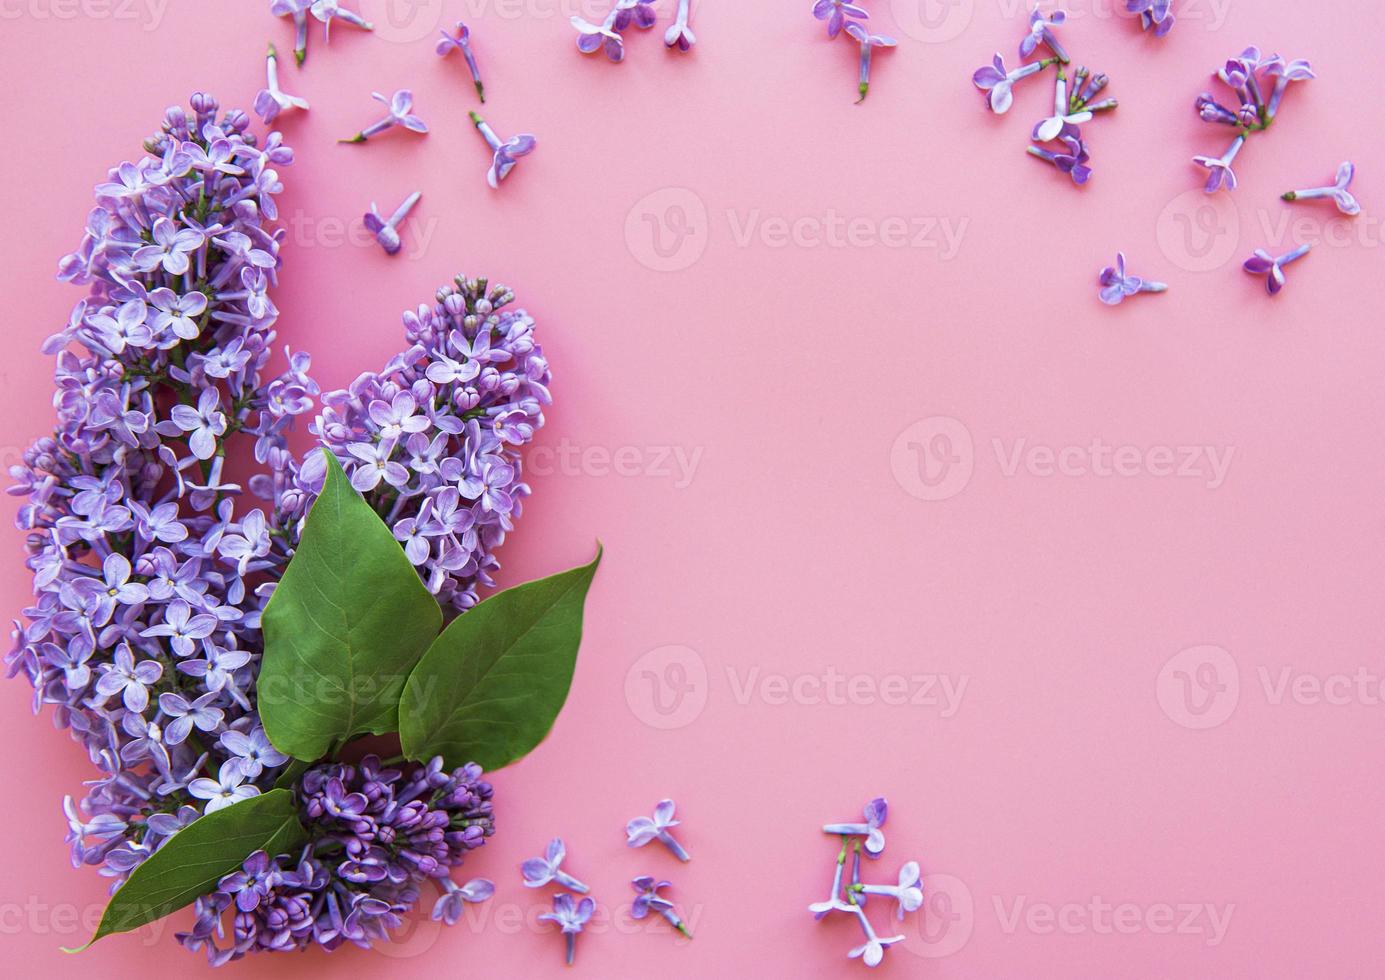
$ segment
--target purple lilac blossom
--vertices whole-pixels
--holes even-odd
[[[270,43],[266,57],[266,68],[267,86],[259,92],[252,107],[264,124],[269,125],[283,112],[292,109],[309,110],[309,104],[306,100],[286,93],[281,89],[278,76],[278,59],[276,47]]]
[[[846,25],[846,32],[860,44],[858,87],[858,104],[864,101],[868,93],[871,62],[873,49],[877,47],[891,48],[897,46],[897,41],[890,36],[871,34],[857,23],[853,22]]]
[[[1099,295],[1102,302],[1108,305],[1118,305],[1126,298],[1143,292],[1152,293],[1163,293],[1169,288],[1163,283],[1126,274],[1126,258],[1124,252],[1118,252],[1115,266],[1103,268],[1099,278],[1101,289]]]
[[[671,887],[671,882],[664,880],[658,880],[648,875],[643,875],[631,880],[631,884],[637,895],[632,904],[631,911],[632,918],[641,919],[647,916],[650,911],[654,911],[661,915],[671,926],[688,939],[692,938],[691,932],[678,915],[672,902],[658,895],[661,889]]]
[[[249,116],[198,92],[188,108],[171,106],[140,161],[120,163],[99,186],[80,247],[59,263],[59,279],[86,287],[86,296],[42,349],[55,357],[57,431],[35,442],[11,471],[36,594],[14,629],[7,667],[31,682],[35,713],[48,704],[100,771],[81,800],[65,800],[73,862],[97,867],[116,889],[145,858],[203,813],[274,787],[288,759],[268,742],[254,707],[262,610],[287,563],[324,474],[320,454],[309,452],[306,474],[288,448],[288,431],[320,395],[306,354],[288,350],[284,374],[268,375],[278,313],[268,293],[277,283],[283,230],[273,226],[279,169],[294,160],[277,131],[262,139],[248,131]],[[404,315],[408,348],[379,373],[329,395],[312,427],[353,471],[349,447],[389,440],[410,474],[402,486],[381,486],[367,498],[400,529],[411,516],[422,521],[423,545],[411,555],[431,588],[453,612],[472,606],[498,565],[493,556],[529,490],[520,480],[519,450],[542,424],[549,374],[526,313],[506,308],[514,294],[482,280],[461,279],[438,293],[438,305]],[[380,940],[415,899],[422,878],[440,878],[491,831],[490,788],[473,765],[446,774],[437,761],[385,770],[372,763],[310,770],[295,787],[312,843],[303,855],[254,857],[198,903],[198,923],[182,942],[220,963],[254,951]],[[238,442],[252,449],[258,471],[246,482],[259,507],[224,472],[227,453]],[[158,226],[187,264],[136,260]],[[323,800],[338,800],[337,784],[351,801],[368,800],[363,817],[345,828]],[[229,935],[219,917],[234,899],[238,910]]]
[[[352,137],[338,140],[339,143],[353,144],[366,142],[371,138],[396,127],[420,134],[426,135],[429,131],[425,122],[413,112],[413,94],[409,89],[397,90],[390,98],[378,92],[372,92],[372,98],[386,107],[386,115],[363,129]]]
[[[1153,30],[1154,36],[1161,37],[1167,35],[1174,25],[1176,18],[1172,10],[1172,0],[1127,0],[1126,6],[1127,12],[1140,14],[1142,30]]]
[[[483,137],[493,153],[492,162],[487,174],[487,182],[492,189],[498,189],[499,185],[517,164],[518,159],[533,152],[537,144],[536,137],[530,134],[521,134],[502,141],[493,130],[476,112],[472,111],[469,115],[476,129]]]
[[[1308,80],[1316,77],[1310,64],[1303,60],[1287,61],[1278,54],[1264,55],[1258,47],[1251,46],[1229,60],[1214,74],[1227,88],[1235,100],[1228,106],[1208,92],[1201,93],[1195,102],[1195,109],[1204,121],[1218,125],[1230,125],[1239,132],[1226,156],[1219,158],[1196,156],[1193,160],[1210,171],[1206,187],[1209,193],[1223,187],[1233,191],[1238,184],[1230,164],[1250,135],[1263,132],[1273,124],[1288,86],[1291,82]]]
[[[515,295],[508,287],[459,276],[455,283],[438,290],[436,303],[404,314],[406,349],[378,372],[363,373],[347,389],[322,394],[322,412],[309,427],[335,455],[354,484],[390,526],[432,593],[447,607],[461,611],[479,602],[478,590],[493,587],[492,574],[499,566],[493,554],[513,527],[530,488],[523,482],[520,450],[544,423],[543,407],[550,402],[548,364],[534,338],[534,320],[522,309],[508,308]],[[302,517],[326,476],[321,455],[311,454],[281,497],[284,509]]]
[[[332,23],[338,20],[365,31],[374,31],[373,25],[359,14],[346,8],[341,7],[339,0],[315,0],[310,7],[312,15],[324,25],[324,40],[330,43],[330,32]]]
[[[431,878],[448,892],[433,913],[452,925],[460,916],[460,902],[454,916],[447,899],[456,892],[466,901],[484,901],[494,890],[483,878],[458,889],[449,874],[493,832],[492,789],[474,764],[447,771],[438,757],[428,764],[387,767],[372,755],[355,765],[332,763],[309,768],[302,778],[297,798],[311,839],[295,854],[268,855],[262,850],[248,857],[241,870],[221,878],[214,892],[195,900],[195,924],[178,938],[189,950],[204,950],[214,966],[257,952],[299,950],[318,944],[330,951],[348,943],[365,948],[385,940],[419,898],[420,886]],[[223,783],[236,781],[237,772],[224,772]],[[231,930],[225,930],[226,912],[231,912]]]
[[[664,35],[664,44],[670,48],[677,47],[681,52],[688,52],[697,40],[690,26],[690,10],[691,0],[679,0],[674,21],[666,31]]]
[[[470,31],[465,23],[457,22],[457,33],[455,37],[444,30],[440,32],[443,38],[436,44],[436,53],[440,56],[446,57],[454,50],[460,50],[470,73],[480,102],[485,103],[484,87],[477,62],[470,44]]]
[[[594,900],[588,897],[582,898],[579,902],[575,902],[572,895],[563,893],[553,896],[553,912],[540,914],[537,919],[551,921],[558,925],[566,941],[565,963],[569,966],[573,965],[575,958],[575,944],[576,936],[583,931],[583,927],[590,919],[595,909]]]
[[[1267,290],[1270,295],[1277,295],[1287,282],[1282,268],[1301,258],[1311,250],[1313,243],[1307,243],[1277,258],[1262,249],[1257,249],[1244,264],[1245,271],[1253,275],[1267,275]]]
[[[659,840],[682,862],[690,861],[690,855],[672,835],[668,829],[679,825],[680,821],[674,819],[675,803],[670,799],[664,799],[657,804],[652,817],[639,816],[632,819],[627,823],[627,847],[641,847],[655,840]]]
[[[817,20],[826,20],[827,37],[833,40],[840,34],[847,22],[847,18],[869,19],[869,14],[866,9],[847,0],[816,0],[812,9],[813,15]]]
[[[1290,202],[1302,200],[1327,199],[1332,200],[1340,212],[1349,216],[1359,215],[1362,209],[1358,200],[1350,193],[1349,188],[1355,176],[1355,165],[1348,160],[1340,165],[1333,185],[1287,192],[1281,196],[1283,200]]]
[[[1019,46],[1019,56],[1024,59],[1032,55],[1040,43],[1044,44],[1061,63],[1066,64],[1071,59],[1057,38],[1053,28],[1066,23],[1066,14],[1062,11],[1057,11],[1046,17],[1040,11],[1039,4],[1036,0],[1030,18],[1028,31]]]

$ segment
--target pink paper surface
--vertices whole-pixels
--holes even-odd
[[[1116,0],[1076,3],[1062,35],[1075,60],[1111,74],[1121,109],[1087,127],[1097,175],[1081,190],[1024,153],[1028,127],[1050,109],[1050,80],[1023,82],[1008,117],[987,114],[969,76],[998,49],[1011,65],[1027,19],[1017,0],[874,0],[871,27],[901,40],[877,58],[869,101],[855,107],[855,44],[827,41],[807,2],[695,5],[696,49],[679,56],[653,32],[630,37],[624,65],[577,53],[568,16],[606,13],[586,0],[361,0],[376,36],[341,27],[282,81],[314,107],[281,125],[299,160],[285,175],[280,343],[309,350],[325,387],[379,366],[401,345],[399,315],[459,271],[509,282],[535,317],[555,374],[555,402],[531,460],[534,495],[502,556],[508,584],[577,564],[605,543],[572,696],[547,743],[496,778],[499,832],[465,867],[498,882],[498,896],[449,931],[420,917],[394,947],[257,959],[228,969],[268,976],[838,977],[863,975],[851,921],[814,922],[805,905],[825,897],[836,847],[818,825],[852,818],[873,794],[890,798],[887,853],[866,874],[889,881],[905,859],[921,861],[930,900],[877,973],[882,977],[1375,976],[1382,963],[1382,535],[1382,136],[1380,4],[1174,0],[1180,23],[1163,42],[1141,33]],[[6,464],[51,426],[51,361],[37,352],[81,293],[52,279],[57,258],[77,245],[93,185],[194,89],[246,107],[262,83],[265,41],[291,49],[293,32],[258,0],[0,0],[6,233],[0,240],[6,355],[0,368],[0,439]],[[207,969],[172,941],[187,914],[67,958],[104,903],[105,880],[69,867],[59,802],[95,770],[17,680],[0,686],[10,840],[0,894],[6,973],[39,976],[137,976]],[[1211,70],[1249,44],[1312,60],[1320,79],[1290,91],[1278,123],[1240,155],[1236,193],[1205,198],[1193,154],[1221,154],[1228,137],[1190,109]],[[607,912],[566,972],[539,893],[522,888],[516,866],[557,834]],[[490,95],[484,114],[500,133],[534,132],[540,145],[497,193],[484,185],[487,153],[465,117],[475,100],[462,63],[431,53],[438,27],[469,22]],[[376,115],[370,91],[410,87],[433,133],[336,146]],[[625,820],[674,796],[693,863],[623,846]],[[629,879],[646,872],[669,878],[697,940],[628,919]],[[1326,182],[1346,158],[1357,162],[1361,217],[1278,201],[1282,191]],[[414,189],[424,194],[393,261],[358,232],[370,201],[391,208]],[[1101,307],[1095,277],[1119,250],[1170,293]],[[1276,300],[1238,266],[1257,246],[1280,252],[1317,240]],[[31,595],[7,496],[0,592],[13,615]]]

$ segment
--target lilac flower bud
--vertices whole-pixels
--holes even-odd
[[[382,219],[377,210],[376,206],[373,202],[370,210],[364,217],[364,222],[367,229],[375,235],[377,241],[388,255],[395,255],[400,251],[402,244],[396,228],[407,216],[421,198],[421,192],[414,192],[396,210],[388,220]]]
[[[484,88],[476,59],[470,45],[470,30],[463,22],[457,22],[457,36],[453,36],[446,31],[441,31],[442,38],[436,45],[437,55],[445,57],[455,50],[460,50],[470,72],[480,102],[485,104]]]

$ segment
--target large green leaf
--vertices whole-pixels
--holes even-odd
[[[272,856],[292,851],[306,839],[291,792],[277,788],[204,815],[175,834],[160,849],[138,866],[110,899],[94,936],[83,946],[66,952],[79,952],[109,934],[132,930],[185,906],[212,890],[222,877],[240,868],[245,860],[256,851],[263,850]]]
[[[406,757],[421,761],[440,754],[451,768],[472,760],[493,771],[523,756],[545,738],[564,703],[570,687],[581,637],[584,600],[602,555],[600,550],[590,564],[498,593],[461,615],[437,638],[410,675],[400,705],[400,739]]]
[[[263,613],[264,653],[257,685],[259,713],[268,737],[277,749],[300,759],[315,760],[357,733],[387,734],[396,731],[398,702],[408,674],[441,628],[441,611],[386,525],[350,484],[336,459],[324,449],[327,471],[324,488],[307,517],[299,545]]]

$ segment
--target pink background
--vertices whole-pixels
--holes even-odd
[[[871,27],[902,39],[878,58],[870,100],[854,107],[855,45],[826,41],[808,3],[699,5],[692,54],[667,53],[655,34],[632,36],[623,66],[578,55],[567,20],[579,0],[363,0],[378,36],[339,29],[328,48],[315,25],[307,67],[282,76],[314,109],[282,124],[300,162],[285,173],[281,343],[311,350],[323,384],[340,387],[399,346],[398,315],[456,272],[485,272],[512,285],[539,323],[557,381],[524,520],[503,553],[507,583],[575,565],[606,544],[572,697],[548,743],[496,778],[500,832],[467,866],[499,882],[497,898],[449,932],[424,921],[386,952],[255,958],[256,973],[562,976],[560,939],[532,919],[547,899],[520,887],[516,865],[556,833],[615,920],[581,939],[576,976],[861,976],[851,922],[813,923],[804,906],[825,896],[834,850],[817,825],[851,817],[872,794],[889,796],[888,851],[867,873],[886,880],[910,857],[929,874],[930,904],[879,976],[1366,976],[1381,970],[1382,758],[1381,466],[1382,136],[1379,3],[1334,0],[1328,13],[1285,0],[1175,0],[1182,20],[1161,44],[1104,0],[1080,2],[1062,35],[1076,60],[1110,73],[1122,108],[1088,127],[1097,176],[1081,191],[1023,153],[1027,127],[1051,106],[1049,80],[1022,84],[1010,116],[986,114],[968,76],[997,49],[1012,63],[1025,18],[1014,0],[874,0]],[[0,437],[7,463],[51,424],[51,362],[37,351],[80,294],[52,279],[57,258],[77,244],[93,185],[195,88],[247,107],[261,83],[265,40],[292,47],[291,29],[257,1],[0,0],[6,153],[0,284],[7,303]],[[68,866],[59,801],[93,771],[76,745],[29,712],[30,690],[19,680],[0,687],[7,750],[0,764],[11,824],[0,902],[7,969],[51,977],[205,969],[164,931],[109,938],[77,960],[58,953],[100,909],[105,881]],[[1198,122],[1190,107],[1211,69],[1249,43],[1312,60],[1321,78],[1290,93],[1277,126],[1245,149],[1236,195],[1204,201],[1191,155],[1223,151],[1226,133]],[[500,133],[535,132],[541,144],[497,194],[485,187],[486,152],[465,117],[474,100],[462,63],[432,56],[437,26],[470,22]],[[677,799],[693,863],[623,847],[623,823],[667,794]],[[628,920],[629,878],[646,871],[671,877],[697,941]],[[369,92],[409,86],[432,135],[335,146],[375,115]],[[415,188],[425,192],[397,260],[343,233],[373,199],[390,208]],[[1276,199],[1285,189],[1323,183],[1348,156],[1359,165],[1360,218]],[[1102,308],[1094,277],[1119,248],[1171,292]],[[1256,246],[1283,250],[1320,239],[1275,301],[1237,266]],[[18,532],[5,530],[0,590],[15,614],[30,595]],[[1092,442],[1128,449],[1115,476],[1092,472]],[[902,704],[947,684],[960,704]]]

